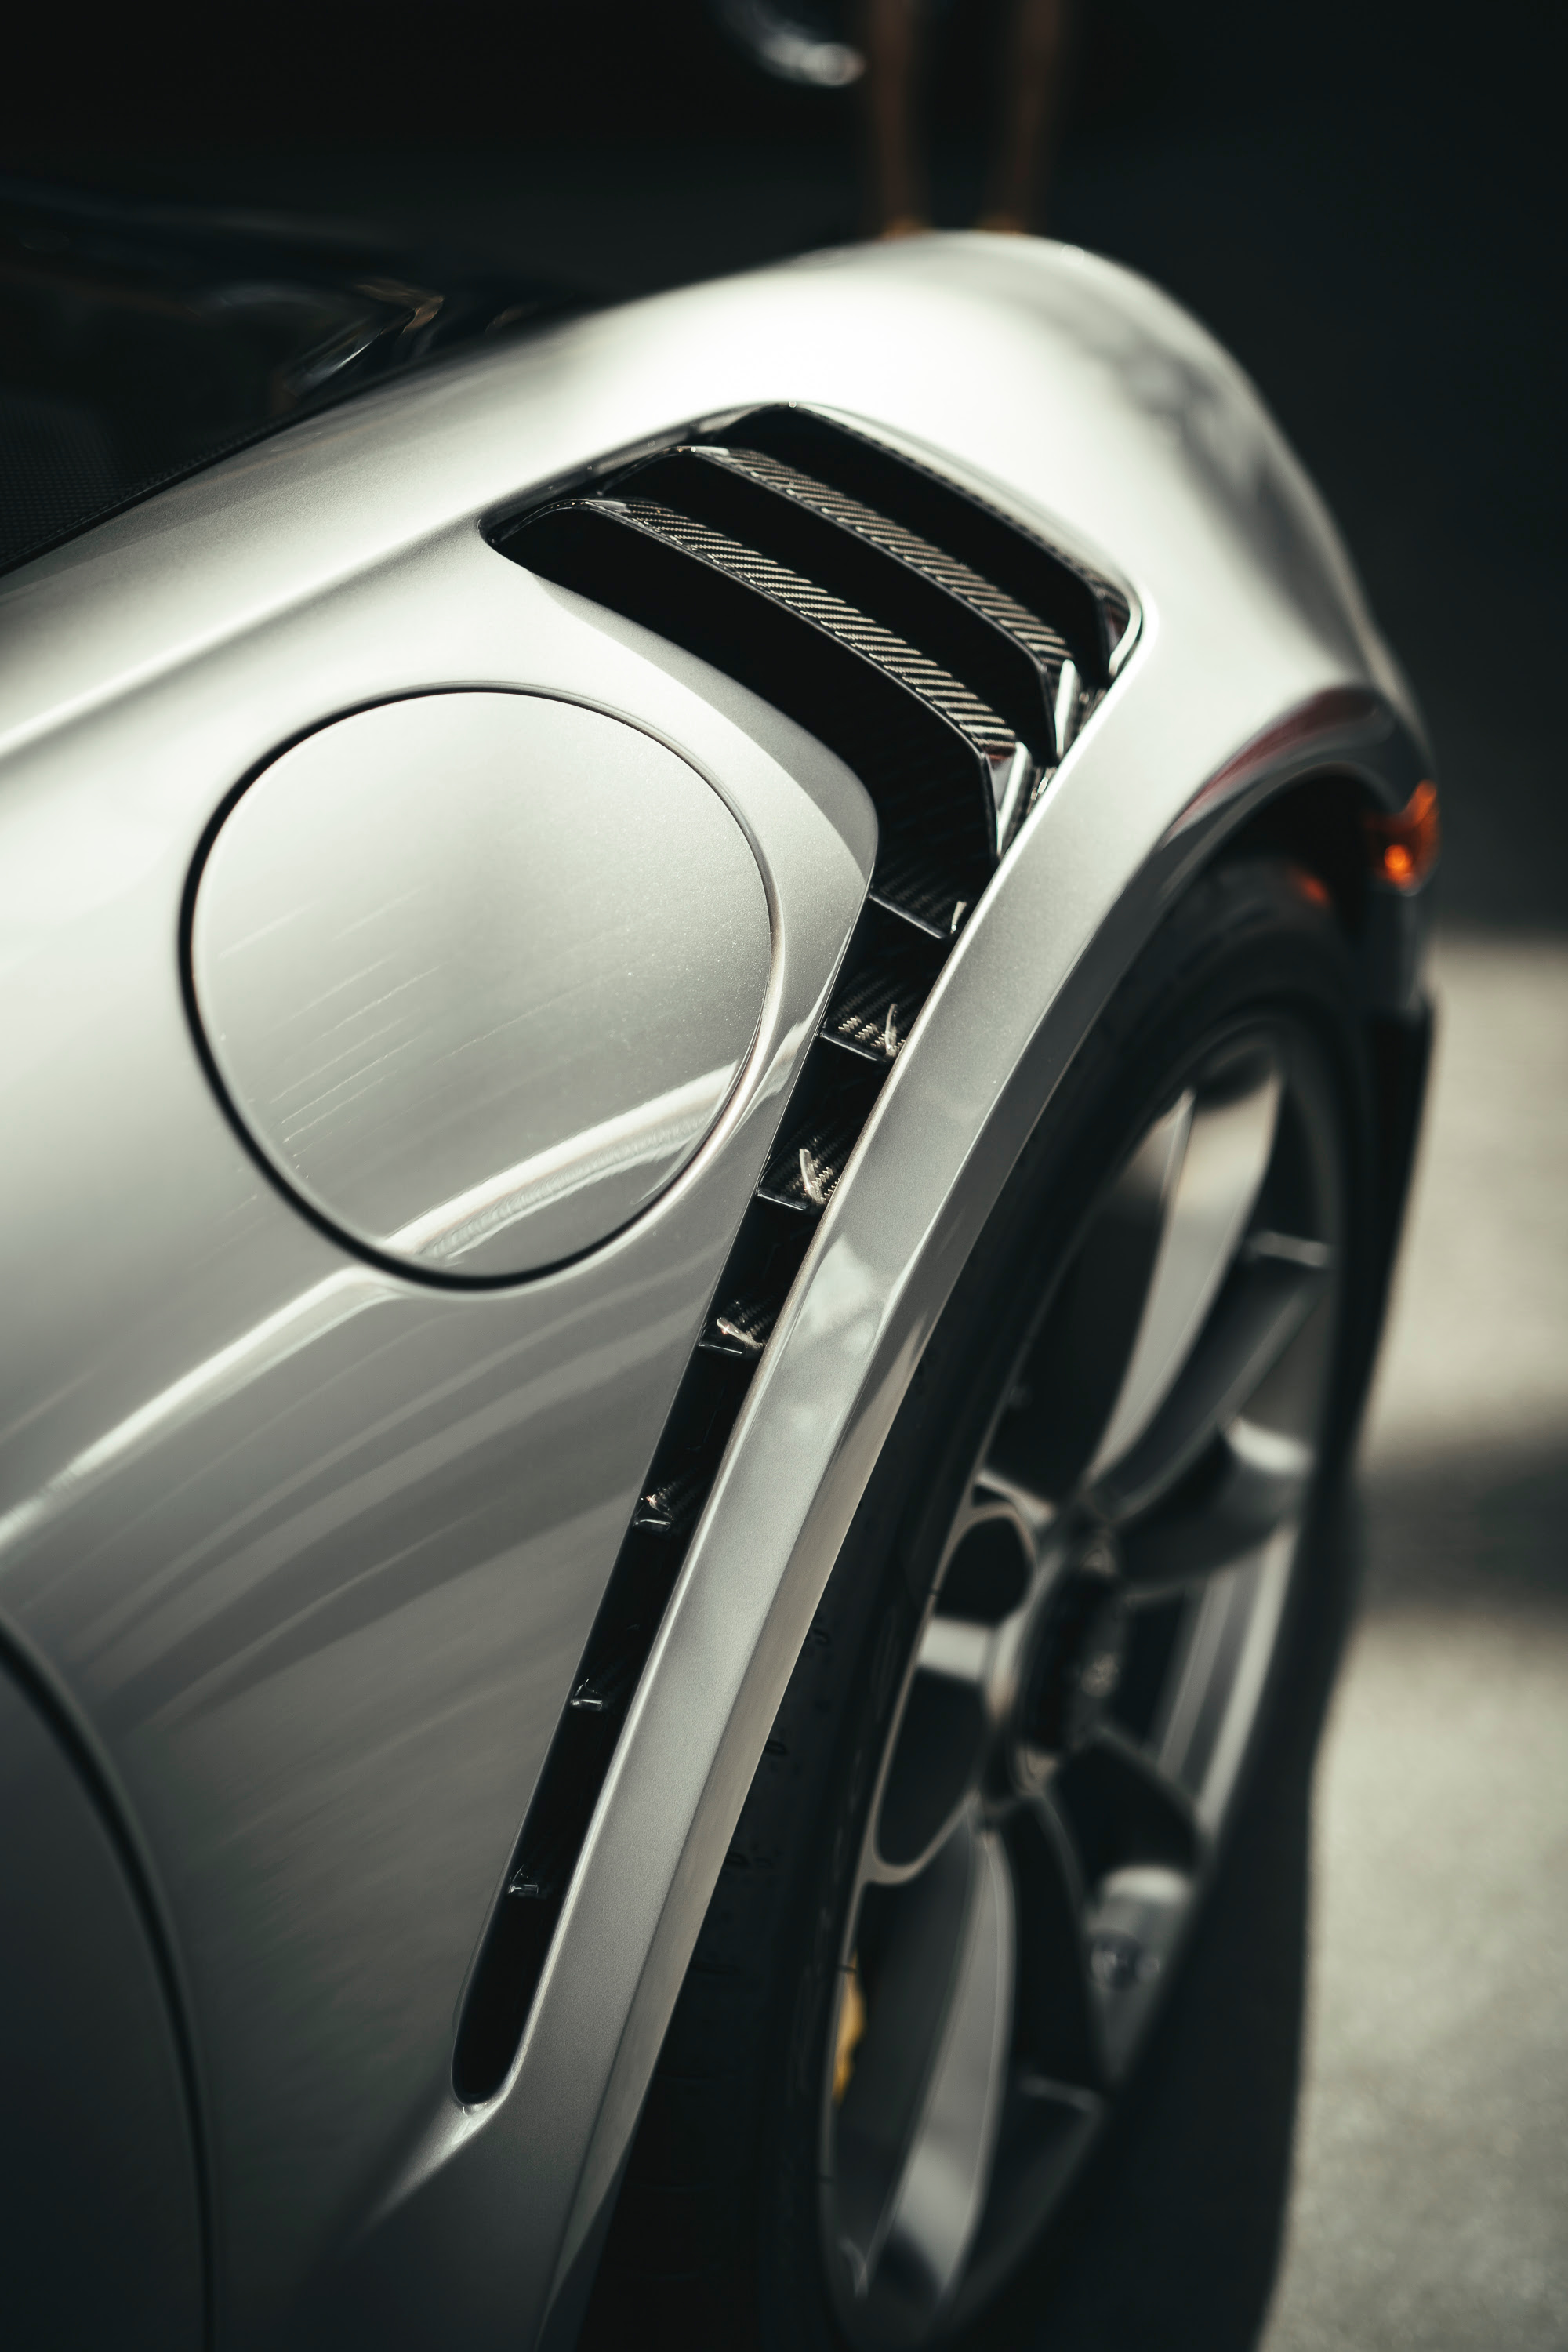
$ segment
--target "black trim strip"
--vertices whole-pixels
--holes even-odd
[[[695,446],[648,461],[616,484],[616,498],[653,499],[734,537],[812,581],[830,582],[835,593],[948,674],[948,679],[984,707],[973,733],[1004,738],[1006,751],[1021,740],[1044,765],[1055,760],[1052,694],[1040,667],[1017,637],[900,552],[874,541],[808,499],[817,484],[763,457],[756,472],[748,467],[749,451],[710,452]],[[901,681],[921,694],[923,683],[913,667]]]
[[[1108,591],[1125,614],[1125,604],[1111,585],[979,498],[911,458],[807,408],[784,404],[753,411],[725,428],[731,443],[770,455],[897,519],[997,586],[1062,635],[1086,682],[1104,686],[1115,642],[1104,604]]]

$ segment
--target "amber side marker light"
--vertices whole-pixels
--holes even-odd
[[[1437,791],[1433,782],[1422,781],[1403,810],[1393,815],[1369,814],[1363,819],[1373,877],[1401,891],[1414,892],[1428,879],[1437,862],[1441,841]]]

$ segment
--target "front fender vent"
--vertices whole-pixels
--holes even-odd
[[[719,436],[649,456],[499,533],[500,551],[528,569],[644,625],[748,686],[836,751],[863,782],[879,812],[879,852],[866,906],[733,1248],[635,1510],[470,1979],[454,2053],[454,2089],[467,2105],[493,2097],[511,2068],[572,1875],[633,1695],[750,1383],[821,1217],[960,929],[1127,646],[1131,602],[1112,583],[931,469],[810,410],[779,405],[729,421]]]

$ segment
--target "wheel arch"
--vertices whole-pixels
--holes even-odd
[[[1375,1289],[1360,1381],[1369,1379],[1383,1326],[1419,1135],[1431,1055],[1435,1017],[1423,976],[1432,909],[1430,886],[1409,895],[1379,885],[1370,875],[1366,819],[1389,811],[1407,777],[1412,754],[1423,765],[1425,748],[1405,736],[1397,747],[1405,758],[1373,774],[1352,764],[1330,763],[1277,786],[1221,838],[1213,855],[1215,861],[1269,852],[1289,857],[1326,888],[1345,932],[1355,947],[1374,1091],[1377,1207]]]
[[[1160,696],[1131,693],[1131,677],[1086,730],[971,920],[888,1084],[821,1224],[752,1385],[659,1630],[597,1804],[511,2074],[486,2107],[432,2116],[335,2283],[334,2308],[385,2314],[396,2342],[459,2304],[475,2329],[567,2346],[574,2334],[663,2036],[755,1766],[835,1559],[952,1287],[1031,1132],[1113,990],[1172,906],[1215,860],[1247,847],[1250,828],[1284,821],[1304,845],[1315,825],[1348,854],[1351,809],[1403,807],[1426,767],[1425,749],[1386,699],[1363,685],[1317,690],[1206,768],[1205,782],[1178,798],[1163,781],[1163,824],[1135,809],[1119,843],[1112,829],[1130,799],[1118,770],[1161,726]],[[1425,1021],[1418,973],[1425,906],[1405,900],[1391,910],[1394,952],[1366,965],[1368,1017],[1407,1035]],[[1389,1150],[1390,1240],[1406,1165]],[[505,2221],[522,2200],[533,2221],[526,2243]]]

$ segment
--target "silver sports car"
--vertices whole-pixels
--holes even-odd
[[[479,331],[431,349],[433,310],[385,275],[312,293],[314,393],[248,428],[124,485],[56,389],[26,412],[70,496],[0,588],[4,1404],[0,1408],[0,2023],[9,2345],[185,2347],[923,2347],[971,2330],[1139,2122],[1135,2090],[1265,1735],[1343,1585],[1331,1524],[1399,1229],[1429,1032],[1421,962],[1437,814],[1419,721],[1320,501],[1246,379],[1189,317],[1131,274],[1060,245],[958,235],[838,253],[603,312],[479,303]],[[230,285],[225,320],[280,317],[274,279]]]

